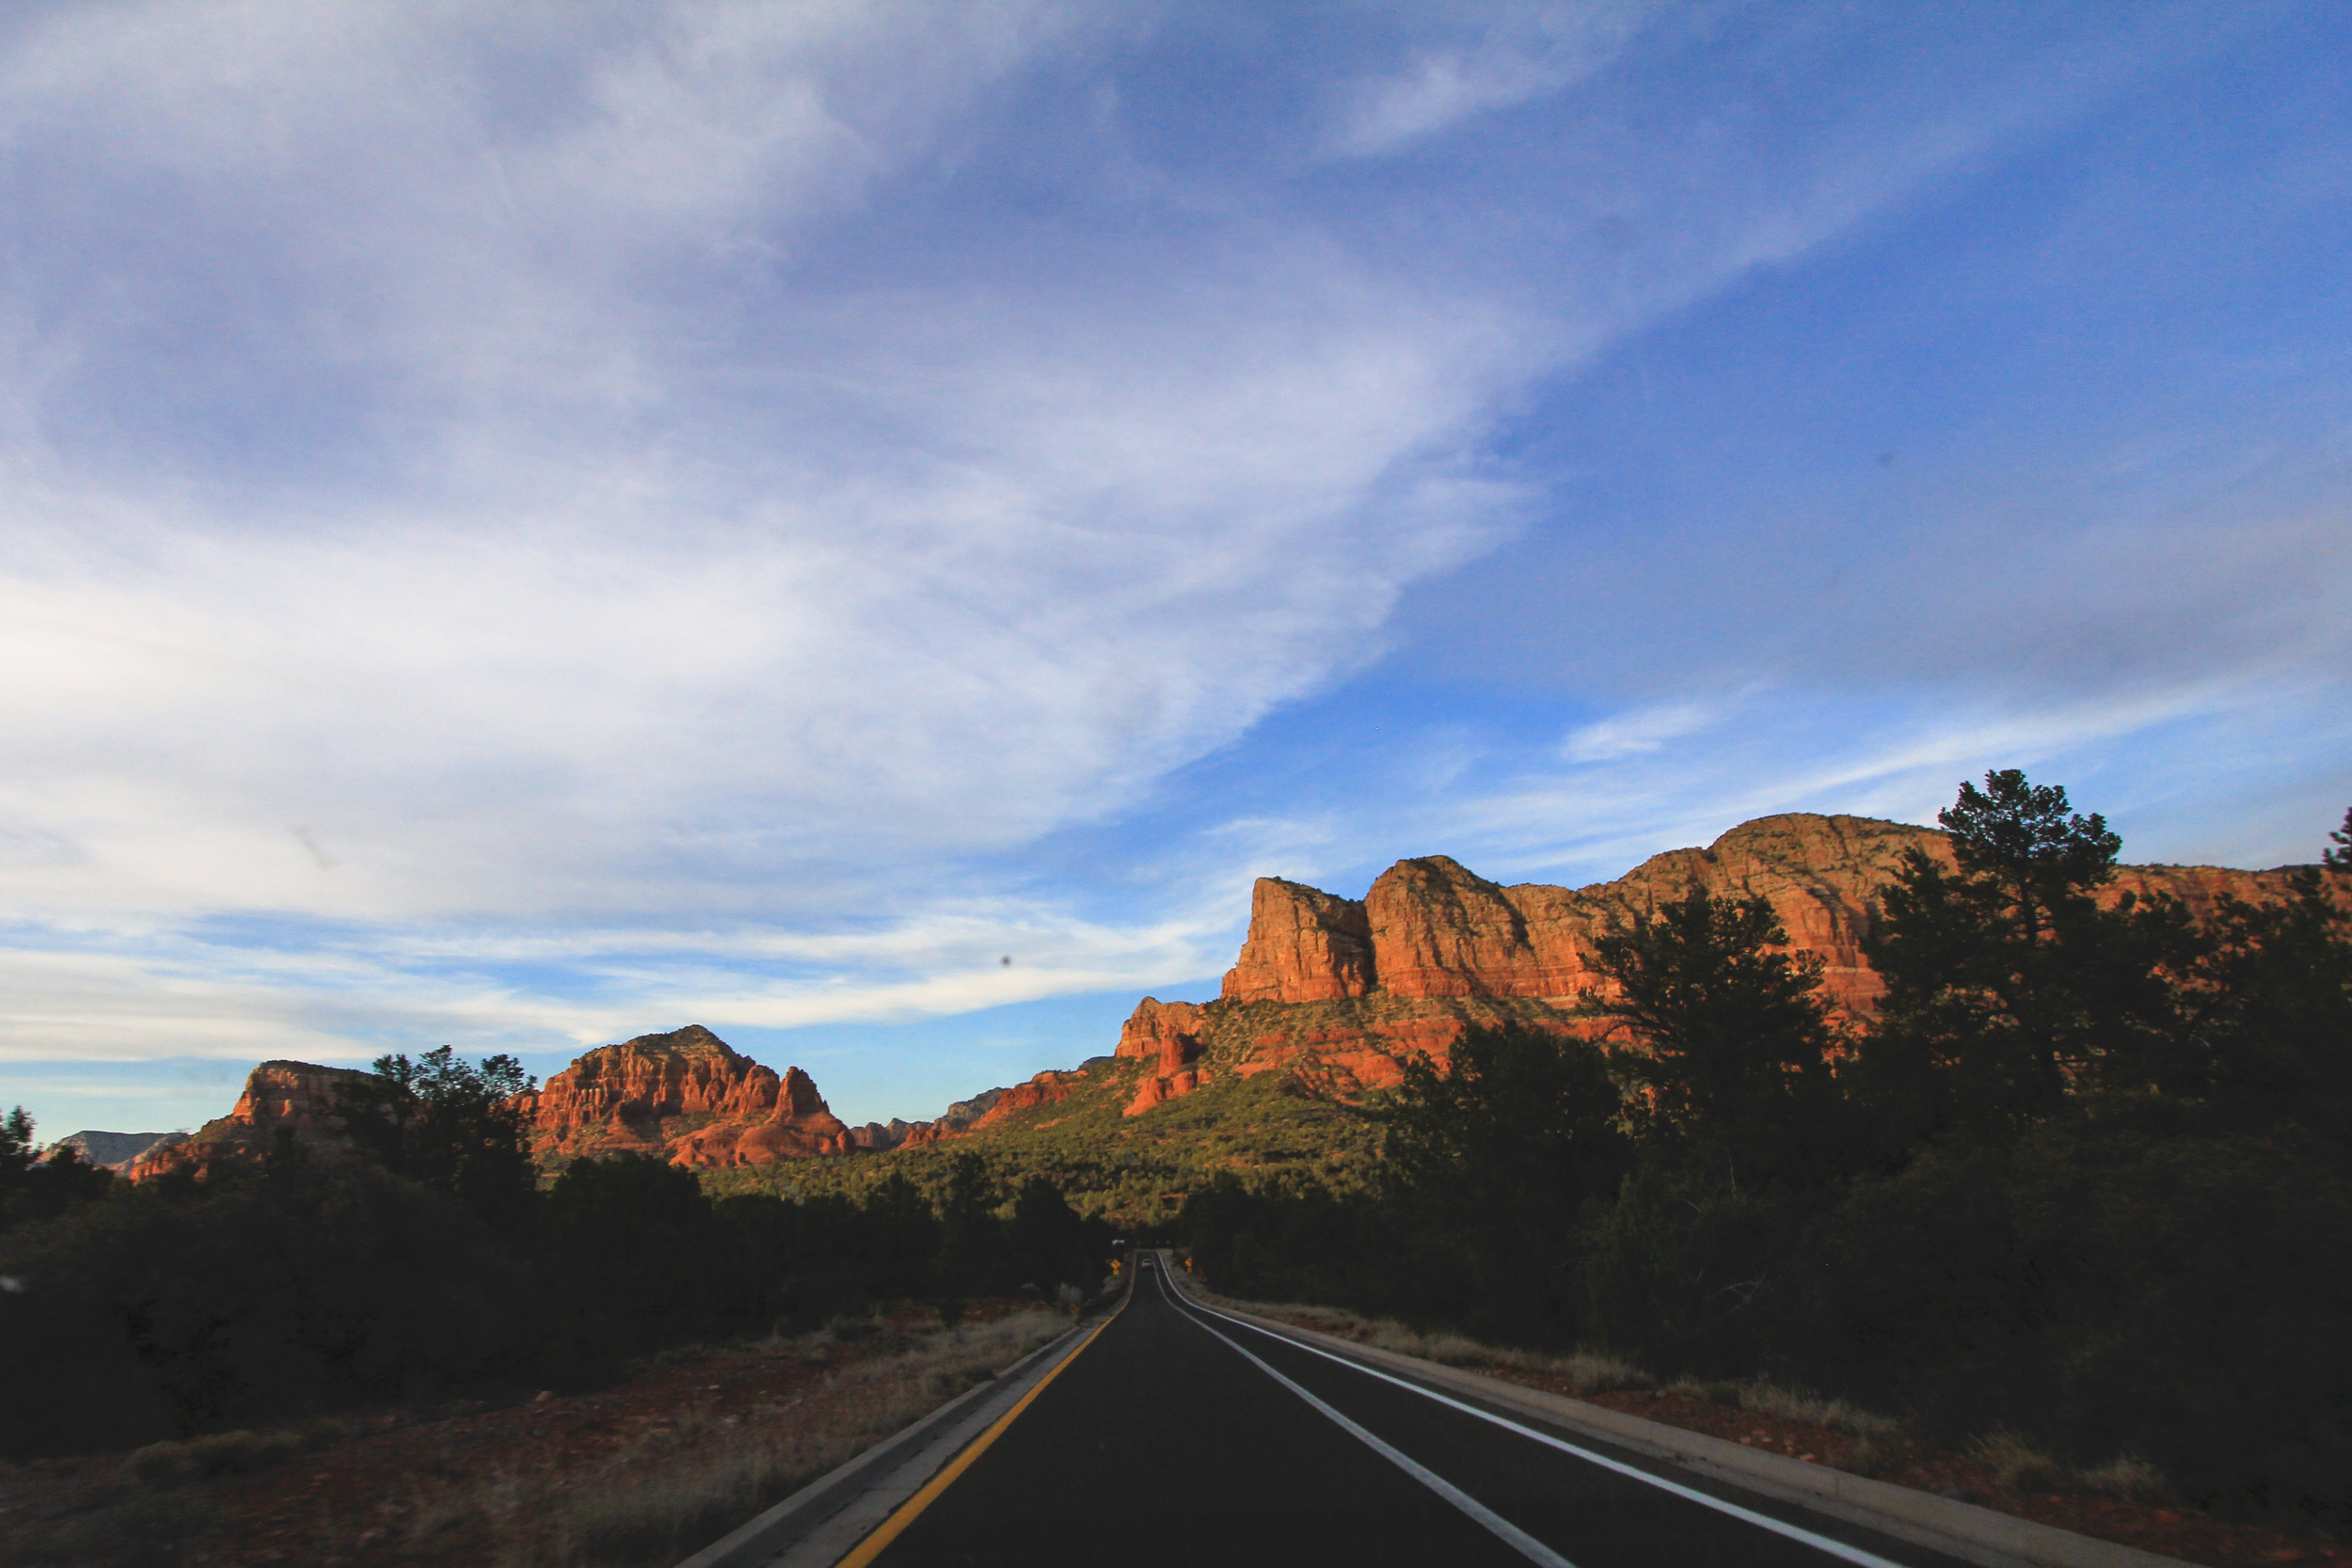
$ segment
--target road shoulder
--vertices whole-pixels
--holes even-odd
[[[1804,1462],[1541,1390],[1317,1332],[1220,1304],[1213,1307],[1194,1298],[1192,1284],[1177,1269],[1166,1271],[1194,1307],[1231,1315],[1272,1334],[1536,1419],[1566,1434],[1578,1434],[1675,1465],[1703,1479],[1853,1524],[1987,1568],[2192,1568],[2179,1560],[2069,1531],[1952,1499]]]
[[[1102,1320],[1099,1316],[1084,1320],[990,1381],[972,1389],[830,1471],[744,1525],[679,1563],[676,1568],[786,1568],[833,1564],[1080,1347]]]

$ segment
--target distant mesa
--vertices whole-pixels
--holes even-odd
[[[653,1155],[685,1167],[720,1169],[916,1148],[1060,1117],[1075,1094],[1109,1094],[1125,1117],[1140,1117],[1211,1086],[1278,1071],[1285,1092],[1345,1102],[1396,1085],[1416,1056],[1444,1068],[1454,1045],[1470,1028],[1506,1022],[1566,1034],[1593,1027],[1569,1012],[1581,991],[1607,990],[1594,963],[1601,936],[1694,892],[1770,901],[1797,950],[1822,958],[1825,995],[1837,1009],[1866,1015],[1884,989],[1868,958],[1878,900],[1913,847],[1949,866],[1949,839],[1937,830],[1855,816],[1787,814],[1742,823],[1707,847],[1656,855],[1621,879],[1575,890],[1537,883],[1496,885],[1442,854],[1399,861],[1357,901],[1274,877],[1256,881],[1247,937],[1216,999],[1204,1005],[1144,998],[1123,1026],[1114,1054],[956,1101],[937,1120],[872,1122],[852,1129],[833,1115],[808,1073],[758,1065],[698,1023],[596,1049],[515,1102],[541,1167],[625,1151]],[[369,1074],[289,1061],[257,1067],[232,1113],[182,1141],[150,1134],[82,1133],[80,1139],[146,1139],[122,1168],[134,1178],[264,1153],[281,1126],[308,1148],[344,1147],[336,1093]],[[2172,895],[2205,920],[2224,895],[2260,903],[2286,894],[2289,872],[2139,865],[2122,868],[2102,896]]]
[[[83,1164],[119,1172],[158,1144],[177,1136],[168,1132],[143,1132],[132,1133],[84,1130],[58,1139],[44,1153],[65,1148],[73,1149]]]
[[[1542,884],[1497,885],[1443,855],[1400,861],[1374,882],[1363,901],[1349,900],[1274,878],[1257,881],[1248,939],[1221,990],[1224,1002],[1303,1003],[1380,995],[1403,998],[1533,998],[1564,1003],[1602,983],[1593,965],[1598,938],[1608,930],[1702,890],[1720,897],[1765,897],[1799,949],[1821,956],[1829,998],[1849,1010],[1869,1006],[1884,990],[1867,955],[1879,895],[1894,881],[1906,852],[1915,847],[1948,868],[1953,864],[1947,835],[1935,830],[1867,818],[1791,814],[1742,823],[1708,847],[1660,853],[1620,879],[1575,890]],[[2209,867],[2124,866],[2103,896],[2172,895],[2207,919],[2223,895],[2259,902],[2285,893],[2287,874]]]

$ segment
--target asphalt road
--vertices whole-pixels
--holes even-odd
[[[1831,1565],[1959,1568],[1957,1560],[1691,1479],[1574,1434],[1552,1434],[1642,1475],[1629,1475],[1545,1443],[1539,1424],[1512,1415],[1513,1428],[1177,1299],[1153,1267],[1145,1266],[1124,1307],[952,1481],[918,1509],[875,1555],[872,1543],[845,1560],[893,1568],[957,1564],[1320,1564],[1572,1565],[1577,1568]],[[1717,1502],[1695,1501],[1641,1477],[1653,1474]],[[1779,1528],[1726,1512],[1725,1504],[1777,1522]]]

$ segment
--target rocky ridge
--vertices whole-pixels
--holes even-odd
[[[1344,1104],[1396,1085],[1416,1056],[1443,1067],[1454,1044],[1470,1028],[1509,1022],[1565,1033],[1592,1027],[1569,1012],[1582,990],[1606,989],[1594,965],[1599,937],[1691,892],[1766,898],[1788,930],[1791,948],[1822,958],[1826,996],[1846,1013],[1866,1015],[1884,988],[1868,958],[1878,900],[1912,847],[1949,865],[1948,837],[1935,830],[1862,817],[1792,813],[1740,824],[1708,847],[1657,854],[1618,879],[1574,889],[1537,883],[1497,885],[1443,854],[1398,861],[1357,900],[1273,877],[1255,883],[1248,935],[1216,999],[1203,1004],[1144,997],[1123,1027],[1114,1054],[959,1101],[935,1120],[843,1124],[800,1068],[776,1073],[697,1024],[596,1049],[516,1102],[541,1166],[618,1152],[652,1153],[691,1168],[733,1169],[786,1161],[920,1148],[967,1136],[1044,1127],[1098,1102],[1131,1119],[1205,1089],[1279,1074],[1282,1093]],[[341,1140],[331,1099],[342,1082],[370,1075],[288,1061],[257,1068],[234,1111],[181,1144],[160,1145],[132,1163],[132,1177],[264,1151],[281,1125],[308,1145]],[[2226,895],[2258,903],[2284,894],[2290,873],[2211,867],[2124,866],[2103,896],[2178,896],[2201,919]]]
[[[1582,991],[1609,989],[1594,966],[1600,936],[1702,889],[1719,897],[1765,897],[1788,931],[1791,948],[1823,959],[1823,992],[1837,1010],[1866,1015],[1884,989],[1867,956],[1880,897],[1913,847],[1950,868],[1949,836],[1934,829],[1862,817],[1793,813],[1742,823],[1706,847],[1661,852],[1616,880],[1573,889],[1536,883],[1500,886],[1441,854],[1400,861],[1375,879],[1361,901],[1270,877],[1255,883],[1248,933],[1216,1001],[1188,1014],[1194,1055],[1207,1057],[1189,1086],[1167,1075],[1139,1093],[1132,1115],[1188,1091],[1219,1070],[1242,1077],[1279,1069],[1294,1073],[1305,1089],[1346,1098],[1395,1085],[1413,1053],[1442,1062],[1467,1028],[1508,1020],[1565,1031],[1584,1026],[1566,1014]],[[2153,865],[2122,867],[2102,898],[2176,896],[2202,920],[2225,895],[2258,903],[2285,894],[2289,872]],[[1147,998],[1127,1028],[1138,1040],[1159,1029],[1166,1006]]]
[[[87,1129],[58,1139],[42,1151],[44,1156],[59,1149],[72,1149],[83,1164],[120,1173],[159,1144],[178,1136],[168,1132],[128,1133]]]

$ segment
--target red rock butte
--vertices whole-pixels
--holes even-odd
[[[670,1033],[647,1035],[589,1052],[537,1089],[512,1101],[526,1120],[533,1157],[543,1164],[627,1152],[666,1155],[672,1163],[691,1166],[739,1166],[850,1150],[850,1130],[832,1114],[810,1077],[795,1066],[782,1074],[738,1053],[707,1028],[691,1024]]]
[[[372,1073],[286,1060],[261,1063],[248,1075],[243,1092],[228,1116],[213,1120],[186,1138],[169,1138],[157,1143],[127,1165],[122,1174],[135,1181],[175,1171],[199,1175],[219,1162],[256,1159],[270,1151],[279,1129],[288,1129],[304,1148],[341,1148],[348,1146],[337,1102],[341,1095],[380,1083]]]

